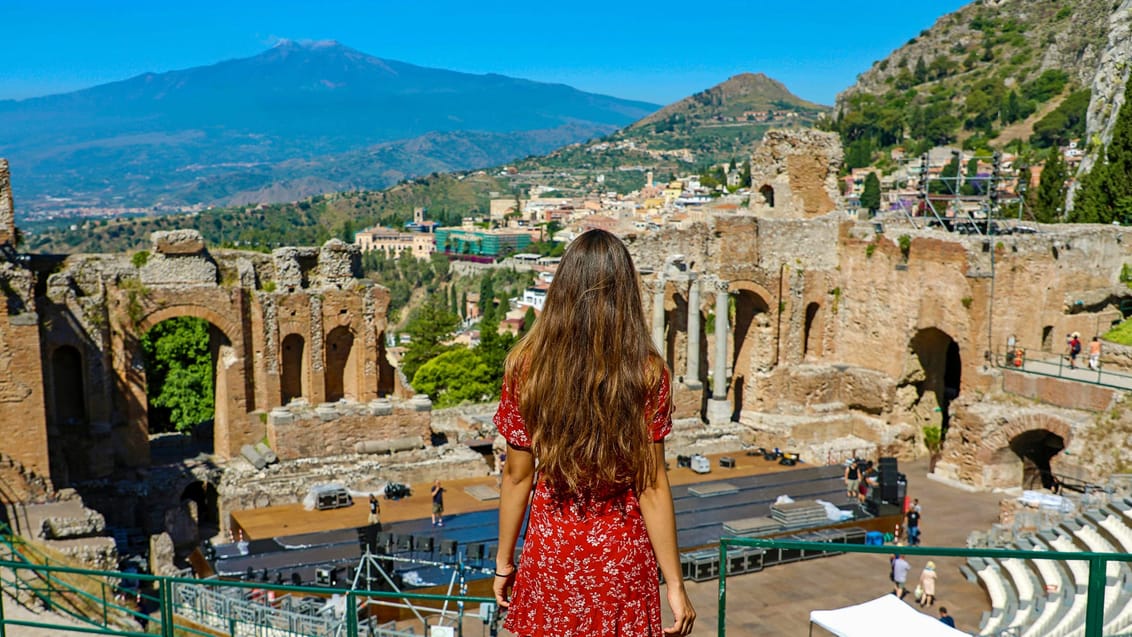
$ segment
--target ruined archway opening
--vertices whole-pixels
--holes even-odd
[[[146,395],[146,414],[151,443],[151,455],[155,463],[176,461],[197,453],[213,451],[214,428],[224,401],[218,399],[217,390],[227,387],[222,378],[218,381],[223,353],[231,351],[231,344],[221,330],[206,320],[190,316],[181,316],[165,320],[155,325],[142,335],[141,346],[145,363]]]
[[[808,356],[811,351],[818,353],[814,348],[814,344],[811,340],[814,334],[820,307],[819,303],[813,302],[807,305],[805,313],[802,356],[804,360]]]
[[[87,416],[84,380],[83,359],[78,349],[72,346],[65,345],[56,348],[51,357],[51,367],[52,381],[50,386],[52,393],[51,399],[53,420],[54,424],[63,427],[71,427],[87,424]]]
[[[211,537],[219,531],[220,514],[219,509],[219,495],[215,485],[197,480],[185,487],[180,496],[181,503],[187,506],[190,515],[196,522],[201,531],[201,537]]]
[[[769,185],[763,185],[759,190],[765,204],[771,208],[775,207],[775,195],[773,187]]]
[[[282,404],[286,405],[296,398],[306,397],[310,395],[309,382],[309,366],[305,343],[305,339],[300,334],[289,334],[282,340],[282,357],[281,392]]]
[[[916,384],[918,394],[921,400],[928,394],[932,395],[939,409],[940,417],[941,440],[945,438],[950,424],[950,404],[960,395],[962,362],[958,344],[946,333],[936,328],[930,328],[919,331],[911,340],[910,348],[915,355],[923,372],[921,379]]]
[[[734,330],[733,334],[732,371],[731,387],[732,391],[732,420],[737,422],[741,415],[746,383],[755,363],[762,360],[760,347],[765,347],[768,343],[760,343],[759,332],[768,325],[769,306],[765,299],[750,290],[740,290],[731,296]]]
[[[347,327],[340,326],[333,329],[326,337],[325,341],[326,353],[325,376],[325,400],[330,403],[347,397],[357,400],[359,395],[357,383],[358,381],[356,351],[354,335]]]
[[[1056,482],[1051,467],[1051,459],[1066,447],[1063,437],[1044,429],[1025,431],[1011,439],[1008,447],[1022,460],[1022,471],[1021,480],[1023,489],[1052,488]]]

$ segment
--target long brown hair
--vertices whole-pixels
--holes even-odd
[[[583,499],[598,497],[632,487],[640,490],[653,485],[657,468],[648,422],[659,408],[668,413],[670,402],[659,406],[653,397],[664,372],[664,364],[646,331],[637,271],[624,244],[609,232],[593,229],[575,239],[565,253],[548,291],[542,314],[529,333],[514,347],[507,359],[506,372],[529,435],[540,474],[555,495]]]

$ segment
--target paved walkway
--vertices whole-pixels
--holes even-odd
[[[1128,390],[1132,390],[1132,375],[1125,373],[1088,369],[1088,355],[1079,356],[1077,368],[1070,368],[1067,359],[1063,356],[1051,356],[1047,353],[1038,353],[1044,358],[1024,358],[1022,367],[1007,366],[1006,369],[1032,373],[1101,385]]]
[[[891,590],[887,555],[848,554],[771,567],[761,572],[728,578],[726,634],[738,636],[755,635],[764,637],[805,635],[809,633],[809,614],[811,610],[836,608],[868,601]],[[970,530],[986,530],[997,521],[999,502],[1004,496],[997,494],[969,493],[926,479],[927,461],[900,466],[909,477],[909,496],[919,498],[923,509],[923,541],[926,546],[964,547]],[[938,580],[936,609],[945,604],[961,630],[976,631],[982,613],[990,609],[989,599],[981,587],[967,582],[957,570],[961,560],[937,559]],[[698,615],[694,636],[705,637],[717,635],[718,582],[688,583]],[[913,568],[909,577],[911,586],[928,560],[921,558],[909,558]],[[910,593],[905,601],[912,602]]]

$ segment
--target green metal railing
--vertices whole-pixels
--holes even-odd
[[[270,585],[265,583],[170,577],[94,570],[33,561],[50,561],[49,557],[14,536],[2,536],[0,546],[7,549],[6,559],[0,559],[0,637],[6,637],[8,626],[37,628],[63,632],[130,637],[158,634],[163,636],[214,637],[219,634],[260,634],[269,628],[275,635],[286,632],[270,626],[249,626],[246,618],[228,617],[223,627],[211,626],[178,616],[174,587],[185,586],[227,591],[238,597],[247,589],[264,592],[273,591],[277,597],[311,595],[325,597],[337,594],[345,597],[345,610],[338,634],[353,637],[359,635],[359,610],[372,602],[391,604],[424,602],[462,608],[472,604],[494,604],[494,598],[452,595],[381,591],[367,591],[307,586]],[[9,618],[4,611],[4,603],[12,600],[28,605],[38,604],[44,609],[68,616],[82,624],[78,626],[49,621],[32,621]],[[124,580],[138,583],[137,589],[130,588],[131,596],[151,612],[143,612],[120,601],[120,583]],[[197,629],[191,623],[197,623],[205,629]]]
[[[720,539],[719,589],[718,596],[718,637],[726,637],[726,604],[728,549],[735,547],[747,547],[768,550],[791,550],[817,552],[832,552],[882,554],[889,555],[897,552],[902,555],[936,557],[1041,560],[1052,560],[1061,562],[1082,561],[1087,562],[1089,566],[1084,637],[1102,637],[1106,583],[1106,565],[1110,562],[1132,563],[1132,554],[1124,553],[1067,552],[1006,549],[960,548],[849,544],[729,537]]]

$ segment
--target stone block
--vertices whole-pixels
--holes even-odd
[[[415,411],[431,411],[432,407],[432,402],[428,396],[424,394],[415,394],[409,402],[410,408]]]
[[[360,259],[360,248],[355,245],[346,243],[338,239],[331,239],[321,247],[318,258],[318,285],[323,286],[343,287],[351,284],[361,276]]]
[[[216,264],[203,252],[198,254],[186,253],[169,256],[158,254],[151,256],[139,272],[139,277],[143,285],[150,286],[191,285],[215,285],[218,280],[218,270]]]
[[[293,413],[283,408],[274,408],[268,414],[268,424],[273,425],[281,425],[290,424],[295,421],[295,417]]]
[[[169,231],[156,231],[151,234],[151,242],[152,250],[155,254],[170,255],[195,255],[203,253],[205,249],[205,244],[201,233],[194,229],[178,229]]]
[[[369,403],[370,413],[374,416],[385,416],[393,414],[393,407],[391,402],[387,399],[377,399]]]
[[[95,511],[86,510],[83,518],[54,516],[43,519],[40,535],[45,539],[56,540],[91,537],[103,534],[106,528],[105,520],[101,514]]]

